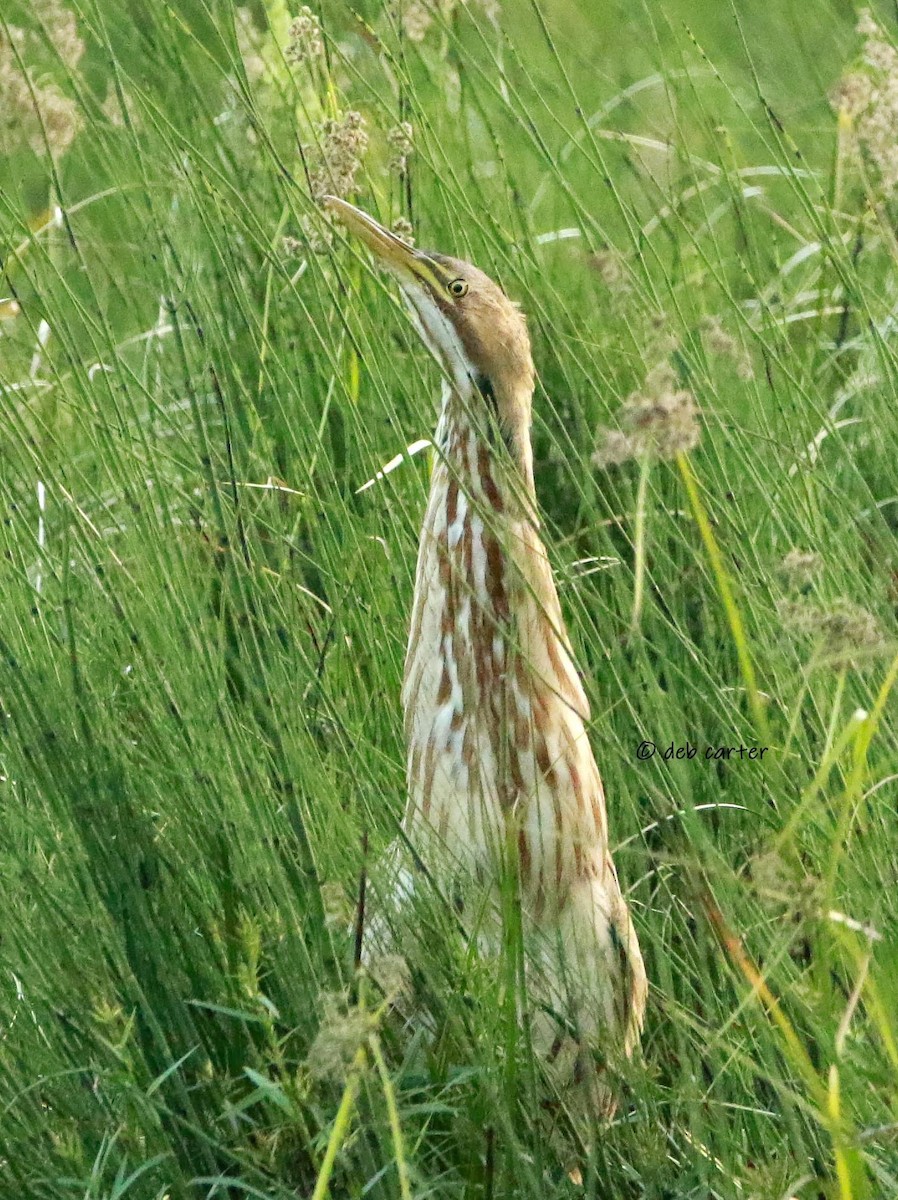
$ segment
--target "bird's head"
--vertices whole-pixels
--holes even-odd
[[[335,197],[326,197],[325,204],[397,279],[420,334],[465,403],[477,404],[479,397],[493,407],[502,425],[513,434],[528,428],[534,377],[529,338],[522,312],[488,276],[471,264],[457,259],[411,247],[355,206]]]

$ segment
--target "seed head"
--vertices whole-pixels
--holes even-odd
[[[414,233],[412,224],[404,216],[399,216],[394,221],[392,225],[392,232],[398,237],[410,246],[414,246]]]
[[[746,380],[753,378],[753,369],[751,360],[745,349],[737,339],[726,330],[719,316],[711,315],[704,318],[701,324],[704,343],[709,353],[713,355],[731,359],[735,365],[738,376]]]
[[[625,258],[618,250],[610,246],[606,247],[590,255],[587,261],[589,266],[596,272],[608,290],[614,294],[622,295],[630,290]]]
[[[858,21],[857,30],[864,39],[860,66],[844,74],[830,94],[830,104],[853,122],[857,142],[878,177],[883,191],[890,194],[898,185],[898,139],[894,136],[898,121],[898,50],[886,37],[881,27],[869,11],[865,10]]]
[[[55,155],[62,155],[67,151],[81,128],[82,119],[74,101],[63,93],[56,83],[38,78],[32,67],[20,67],[16,52],[22,57],[32,51],[35,42],[24,31],[10,26],[7,34],[0,30],[0,154],[9,154],[24,143],[38,156],[48,150]],[[71,27],[67,25],[65,51],[75,56],[70,37]]]
[[[322,998],[323,1015],[319,1029],[307,1056],[306,1065],[313,1076],[320,1079],[335,1079],[342,1082],[356,1053],[376,1027],[376,1019],[373,1013],[347,1004],[344,994],[325,994]]]
[[[293,236],[288,235],[283,237],[281,241],[282,255],[284,259],[289,260],[301,258],[307,247],[305,242]]]
[[[43,131],[51,151],[61,155],[70,147],[82,125],[82,119],[77,110],[74,100],[67,96],[52,82],[47,82],[36,94],[36,102],[44,128],[42,132],[37,132],[30,138],[30,145],[37,154],[45,150]]]
[[[767,851],[754,856],[751,860],[751,875],[758,892],[781,894],[789,889],[793,882],[791,872],[782,856],[777,851]]]
[[[124,128],[128,122],[135,128],[139,128],[141,124],[140,114],[130,94],[126,93],[119,94],[116,88],[110,85],[107,90],[107,94],[101,106],[101,110],[106,118],[113,127]]]
[[[385,954],[372,959],[368,967],[368,972],[378,985],[388,1003],[392,1003],[411,992],[411,973],[406,959],[398,954]]]
[[[55,0],[41,0],[35,7],[35,13],[40,19],[58,55],[69,71],[74,71],[84,54],[85,45],[78,31],[77,19],[74,13]]]
[[[391,152],[389,170],[398,175],[404,175],[407,169],[408,159],[413,151],[413,128],[410,122],[401,122],[389,130],[387,134],[387,142]]]
[[[480,6],[488,20],[497,25],[501,12],[501,6],[498,0],[479,0]]]
[[[289,39],[284,53],[287,61],[298,65],[307,62],[312,62],[322,56],[325,48],[320,23],[316,14],[307,6],[303,6],[289,26]]]
[[[353,908],[342,885],[334,881],[327,881],[321,884],[321,894],[325,927],[329,930],[337,932],[346,930],[350,928],[353,916]]]
[[[799,588],[809,586],[821,572],[823,564],[820,556],[815,552],[792,548],[783,558],[780,565],[780,569],[791,585]]]
[[[845,598],[839,598],[829,608],[796,600],[781,601],[777,606],[778,613],[784,625],[797,633],[816,638],[819,661],[836,669],[846,669],[880,655],[889,649],[889,644],[875,616],[864,608]]]
[[[867,38],[878,35],[880,31],[879,25],[872,15],[869,9],[863,9],[859,15],[856,27],[856,32]]]
[[[254,21],[251,9],[239,6],[235,11],[235,29],[237,44],[247,79],[254,84],[266,76],[268,69],[263,52],[263,36]]]
[[[831,107],[838,112],[842,112],[851,119],[855,119],[870,107],[875,91],[873,81],[869,74],[863,72],[855,71],[844,74],[832,89],[829,96]]]
[[[318,141],[316,147],[304,147],[309,159],[318,161],[310,169],[309,177],[312,196],[318,203],[327,193],[343,198],[354,192],[356,187],[356,176],[361,167],[368,143],[364,117],[358,112],[350,110],[338,118],[326,118],[318,127]]]
[[[643,389],[631,393],[619,410],[619,430],[603,429],[599,431],[600,444],[593,456],[592,463],[601,468],[622,463],[630,459],[648,457],[666,459],[695,448],[701,434],[697,407],[691,391],[677,387],[675,373],[665,361],[648,373]]]
[[[305,216],[300,220],[301,237],[284,236],[281,241],[282,256],[286,261],[303,259],[310,253],[318,255],[326,255],[331,252],[333,241],[333,231],[327,215],[323,213],[317,217]]]
[[[815,892],[819,885],[819,880],[812,875],[803,872],[785,858],[776,850],[766,850],[752,857],[750,861],[751,878],[758,894],[766,898],[785,901],[794,905],[803,904],[813,900]]]
[[[415,43],[423,42],[434,18],[430,5],[420,0],[412,0],[401,10],[401,19],[403,31],[408,40]]]

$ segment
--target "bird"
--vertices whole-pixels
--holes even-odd
[[[604,1078],[609,1059],[631,1056],[640,1039],[647,999],[647,977],[634,925],[611,856],[603,785],[587,733],[590,709],[572,649],[540,528],[534,479],[531,420],[536,377],[525,315],[489,276],[465,260],[412,247],[348,200],[328,195],[323,204],[396,280],[418,334],[441,368],[443,384],[429,492],[420,536],[402,689],[408,791],[400,834],[425,870],[452,895],[458,880],[473,881],[491,899],[492,923],[478,920],[479,948],[498,953],[504,880],[514,878],[527,966],[528,994],[536,1001],[530,1040],[560,1090],[575,1086],[586,1093],[594,1116],[611,1117],[617,1105],[614,1089]]]

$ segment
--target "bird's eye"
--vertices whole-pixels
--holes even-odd
[[[466,295],[468,291],[468,285],[467,281],[461,278],[457,278],[449,284],[448,289],[451,294],[456,297],[462,297]]]

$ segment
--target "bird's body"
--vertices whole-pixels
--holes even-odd
[[[532,1041],[542,1057],[583,1075],[584,1056],[596,1043],[605,1054],[630,1053],[638,1038],[645,1004],[646,977],[634,929],[609,852],[605,804],[600,775],[586,734],[589,706],[572,657],[552,572],[539,534],[529,427],[534,379],[528,334],[521,314],[489,278],[466,262],[412,250],[344,201],[330,205],[398,276],[420,332],[446,374],[429,498],[421,534],[402,698],[405,716],[408,798],[403,823],[405,835],[436,880],[447,886],[468,879],[493,896],[492,915],[477,931],[482,946],[495,951],[500,943],[499,894],[510,871],[518,891],[528,963],[528,990],[536,1001]]]

